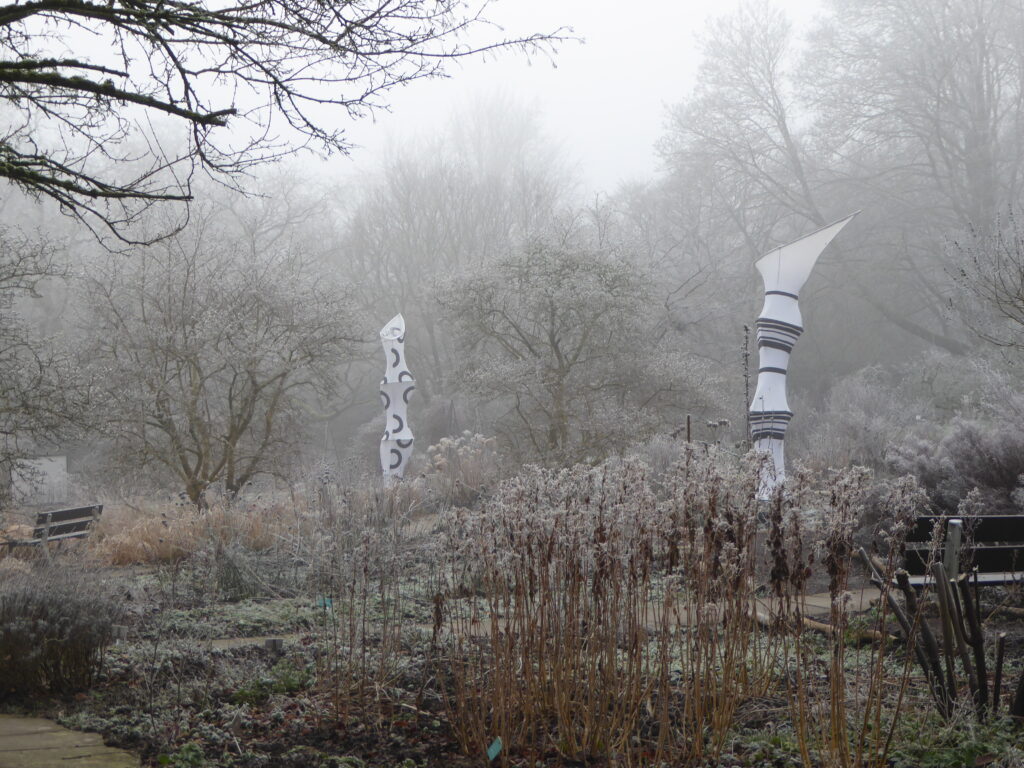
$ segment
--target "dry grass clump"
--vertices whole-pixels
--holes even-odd
[[[27,573],[31,571],[31,565],[27,560],[20,558],[6,556],[7,548],[3,548],[0,552],[4,552],[0,556],[0,579],[5,578],[11,574],[16,573]]]
[[[261,553],[274,551],[305,556],[325,529],[336,539],[354,536],[365,529],[380,529],[419,513],[432,510],[442,494],[434,488],[465,487],[459,479],[440,480],[429,474],[405,481],[386,484],[378,478],[369,478],[355,486],[345,486],[327,478],[318,483],[312,492],[294,492],[283,499],[272,496],[251,501],[216,502],[201,510],[189,504],[143,500],[105,504],[103,514],[88,541],[89,550],[102,561],[114,565],[177,563],[201,552],[235,550]],[[479,446],[480,442],[473,438],[468,445]]]
[[[12,546],[9,543],[30,540],[33,536],[32,515],[15,511],[8,510],[0,513],[0,563],[4,562],[19,551],[20,547]]]
[[[333,525],[340,526],[337,532],[389,528],[397,521],[407,522],[410,518],[427,510],[427,491],[422,478],[413,478],[406,480],[385,481],[380,478],[367,479],[358,485],[341,488],[338,495],[340,502],[338,509],[328,520]]]
[[[31,539],[33,536],[34,527],[30,524],[17,522],[8,525],[0,531],[0,542],[4,543],[21,541]]]
[[[353,487],[332,486],[307,498],[299,495],[285,502],[272,499],[251,502],[217,503],[202,511],[190,505],[145,502],[109,504],[87,543],[90,553],[101,562],[117,566],[140,564],[173,565],[195,557],[212,562],[231,582],[247,579],[265,581],[287,575],[289,593],[302,583],[319,593],[335,583],[347,583],[337,572],[340,555],[354,550],[365,535],[393,529],[396,521],[406,523],[415,512],[425,507],[425,485],[421,478],[410,482],[383,484],[379,479]],[[262,585],[274,593],[274,584]]]
[[[114,598],[108,586],[93,578],[81,568],[59,569],[52,567],[6,569],[0,584],[0,699],[44,692],[63,692],[87,687],[101,668],[105,651],[113,639],[113,629],[121,615],[120,601]]]
[[[142,509],[107,505],[101,518],[90,538],[90,549],[99,559],[112,565],[173,563],[183,559],[196,550],[197,544],[194,531],[188,522],[187,513],[169,506],[165,508],[149,507]]]
[[[296,528],[297,518],[286,506],[274,504],[237,504],[217,504],[204,512],[190,506],[168,504],[108,505],[91,539],[91,549],[102,561],[115,565],[175,563],[208,548],[236,546],[252,551],[266,551]]]

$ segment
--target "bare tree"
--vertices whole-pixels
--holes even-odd
[[[951,249],[955,254],[956,273],[954,277],[963,291],[964,299],[955,303],[957,308],[975,333],[987,342],[1008,350],[1024,351],[1024,227],[1019,223],[1018,216],[1012,212],[984,231],[970,230],[965,237],[951,242]]]
[[[0,478],[10,479],[12,473],[25,473],[24,460],[42,451],[53,451],[64,440],[85,426],[89,399],[88,381],[76,365],[66,343],[59,338],[41,336],[21,315],[19,304],[38,296],[43,281],[64,277],[64,271],[57,260],[55,247],[44,241],[31,239],[11,229],[0,228],[0,439]],[[8,501],[9,485],[0,481],[0,508]]]
[[[329,152],[349,150],[340,118],[356,118],[385,105],[391,89],[419,79],[442,76],[450,59],[502,48],[548,53],[560,33],[467,43],[467,34],[485,28],[486,0],[353,0],[328,4],[304,0],[259,0],[254,3],[183,2],[179,0],[33,0],[0,6],[0,96],[7,105],[6,127],[0,137],[0,175],[32,194],[51,197],[72,214],[108,225],[119,237],[129,237],[127,226],[147,202],[191,199],[190,180],[197,167],[229,176],[308,144]]]
[[[1024,115],[1024,10],[1016,0],[958,0],[938,3],[921,0],[832,0],[830,17],[815,31],[802,71],[804,96],[817,114],[815,133],[822,157],[834,166],[832,186],[860,198],[871,219],[871,248],[886,255],[886,261],[871,264],[891,289],[858,291],[872,308],[917,337],[955,353],[967,352],[960,327],[950,323],[946,305],[955,292],[946,275],[956,271],[956,264],[945,262],[944,237],[965,227],[988,227],[1000,211],[1020,198],[1024,182],[1024,136],[1019,129]]]
[[[834,371],[886,359],[895,361],[932,346],[960,355],[970,350],[964,328],[947,309],[955,289],[948,277],[957,265],[946,261],[945,237],[970,225],[982,227],[1021,195],[1024,144],[1019,127],[1024,117],[1024,44],[1020,4],[1012,0],[834,0],[804,40],[795,39],[785,17],[768,2],[744,2],[738,12],[712,23],[703,41],[704,58],[695,89],[675,111],[661,149],[672,172],[661,189],[678,203],[667,226],[677,234],[682,254],[699,254],[702,244],[710,244],[720,264],[748,263],[765,250],[854,209],[864,209],[856,230],[823,260],[807,288],[808,311],[826,301],[831,312],[809,327],[808,341]],[[888,342],[884,351],[866,340],[883,333]],[[861,334],[850,334],[854,316]]]
[[[358,337],[343,290],[323,274],[323,269],[294,244],[280,241],[274,249],[251,251],[243,246],[226,218],[210,214],[182,233],[124,257],[110,256],[106,266],[88,279],[86,297],[92,342],[90,354],[106,393],[107,433],[114,440],[120,465],[159,470],[181,486],[193,502],[202,505],[205,491],[215,485],[232,497],[258,474],[279,471],[303,441],[308,422],[321,415],[310,412],[317,398],[328,399],[336,390],[336,368],[352,351]]]
[[[1007,203],[1018,198],[1024,188],[1024,134],[1019,130],[1024,103],[1024,7],[1016,0],[830,0],[832,13],[815,32],[803,76],[808,99],[820,113],[819,133],[828,151],[843,163],[843,172],[857,177],[890,206],[940,227],[990,224]]]
[[[825,218],[814,190],[817,170],[809,158],[802,131],[797,126],[802,115],[793,78],[794,56],[791,26],[783,13],[767,2],[746,2],[734,13],[712,20],[700,43],[704,57],[693,93],[672,112],[671,129],[661,147],[670,162],[690,163],[695,150],[701,153],[719,178],[718,197],[720,205],[735,204],[725,212],[748,244],[759,250],[764,244],[763,223],[789,216],[824,224]]]
[[[573,174],[560,156],[558,143],[545,133],[536,115],[501,94],[475,103],[458,115],[448,130],[433,139],[416,141],[395,154],[378,175],[363,185],[357,205],[340,227],[337,254],[339,268],[358,289],[365,312],[404,312],[410,323],[410,342],[417,351],[418,382],[427,401],[453,366],[451,336],[441,318],[432,292],[438,274],[450,275],[514,251],[531,233],[546,226],[567,203],[574,186]]]
[[[696,381],[701,367],[676,356],[663,354],[649,334],[644,312],[649,288],[637,266],[607,253],[591,250],[572,236],[531,241],[521,252],[498,259],[450,281],[438,298],[459,332],[466,363],[458,375],[468,390],[499,407],[498,430],[515,457],[555,461],[576,461],[605,454],[661,427],[666,433],[675,424],[665,415],[698,399]]]

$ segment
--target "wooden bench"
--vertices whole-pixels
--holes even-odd
[[[7,542],[10,546],[33,545],[76,538],[83,538],[87,536],[92,526],[98,519],[102,511],[102,504],[78,508],[41,512],[37,513],[31,539]]]
[[[969,546],[973,566],[979,585],[1003,585],[1013,583],[1024,583],[1024,515],[986,515],[969,517],[919,516],[907,537],[904,566],[910,575],[911,584],[922,585],[932,579],[927,573],[927,564],[930,558],[935,527],[940,526],[938,541],[940,550],[935,557],[941,556],[947,575],[952,579],[958,575],[961,547],[966,542]]]

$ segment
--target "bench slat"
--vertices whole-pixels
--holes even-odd
[[[102,505],[91,505],[91,506],[68,509],[39,512],[36,515],[35,527],[41,527],[48,521],[52,524],[64,522],[75,519],[87,517],[101,514],[102,510]]]
[[[1008,544],[979,546],[968,549],[970,561],[980,571],[1015,571],[1024,570],[1024,543],[1014,545]],[[908,546],[904,563],[904,567],[910,574],[920,575],[925,573],[930,553],[928,547],[912,547]],[[935,556],[935,562],[942,562],[942,551]]]
[[[913,547],[908,544],[903,564],[903,568],[912,576],[923,576],[927,574],[927,566],[930,554],[930,549],[924,546],[920,547]],[[942,562],[942,552],[941,549],[934,557],[935,562]]]
[[[1024,571],[999,571],[1001,572],[978,573],[978,581],[980,585],[986,585],[990,586],[1001,585],[1016,583],[1024,583]],[[909,581],[912,586],[920,586],[933,583],[933,578],[929,575],[909,575]],[[975,578],[972,573],[969,578],[972,583]]]
[[[918,516],[913,527],[906,538],[908,542],[927,542],[931,540],[933,527],[937,522],[943,523],[949,519],[963,519],[965,535],[976,543],[999,542],[1024,542],[1024,515],[987,515],[975,518],[954,516],[950,518],[934,516]]]
[[[55,523],[49,526],[42,525],[33,528],[33,537],[41,537],[44,531],[48,529],[53,534],[65,533],[78,530],[84,530],[90,527],[95,520],[91,517],[86,518],[80,518],[60,523]]]
[[[41,512],[37,513],[31,539],[20,541],[7,542],[8,546],[29,545],[39,544],[43,541],[56,541],[72,538],[83,538],[88,535],[92,525],[98,518],[102,512],[102,505],[92,505],[90,506]]]
[[[50,542],[73,538],[83,538],[87,536],[89,532],[88,528],[80,531],[55,535],[47,537],[46,541]],[[14,543],[20,544],[40,544],[43,540],[41,537]]]
[[[1024,570],[1024,543],[1016,545],[988,545],[974,548],[970,550],[971,562],[982,572],[1007,571],[1019,571]]]

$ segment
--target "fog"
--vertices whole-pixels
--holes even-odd
[[[341,174],[374,167],[390,148],[411,137],[441,130],[452,115],[496,90],[536,113],[553,140],[560,141],[569,159],[576,165],[588,193],[611,192],[622,183],[650,179],[662,166],[654,148],[666,124],[668,107],[682,98],[693,85],[700,60],[697,42],[708,16],[726,13],[738,6],[738,1],[689,0],[677,3],[641,0],[624,12],[621,4],[605,0],[520,1],[496,4],[488,16],[509,33],[570,27],[575,40],[560,44],[557,54],[526,57],[509,52],[460,61],[446,80],[419,83],[394,94],[389,112],[346,128],[358,148],[350,159],[331,166]],[[821,9],[817,0],[790,0],[780,4],[797,27],[806,26]]]
[[[822,253],[799,297],[803,328],[787,374],[792,426],[786,434],[787,460],[823,472],[858,464],[886,479],[914,473],[939,509],[954,510],[973,492],[993,509],[1019,511],[1024,495],[1024,395],[1020,390],[1022,245],[1016,218],[1024,175],[1024,48],[1020,7],[1012,2],[926,4],[905,2],[606,2],[518,0],[486,8],[489,22],[453,38],[470,49],[539,32],[564,36],[442,61],[448,78],[388,78],[386,68],[346,79],[319,57],[293,77],[311,92],[258,103],[268,85],[257,76],[243,93],[218,80],[186,110],[177,103],[131,127],[160,89],[132,101],[119,92],[99,115],[87,99],[73,105],[88,121],[60,120],[50,133],[31,127],[72,108],[56,97],[29,114],[9,103],[10,147],[47,146],[64,165],[25,160],[56,176],[51,184],[16,175],[3,193],[4,397],[7,472],[41,456],[69,455],[72,482],[84,494],[181,493],[199,507],[210,494],[235,498],[255,488],[299,486],[324,473],[349,481],[379,475],[383,420],[377,385],[386,364],[378,333],[399,312],[408,324],[404,350],[417,388],[401,432],[415,434],[410,475],[430,473],[441,445],[492,452],[505,477],[532,463],[560,467],[632,453],[659,460],[685,442],[739,456],[750,448],[747,415],[759,370],[756,321],[765,293],[753,263],[771,250],[858,210],[862,212]],[[365,76],[382,112],[338,95]],[[244,125],[254,153],[217,139]],[[346,152],[286,151],[304,139]],[[220,108],[238,95],[238,116]]]
[[[963,765],[1024,766],[1024,623],[1024,0],[88,0],[33,2],[0,2],[0,721],[0,765],[220,766],[224,768],[758,766],[933,768]]]

